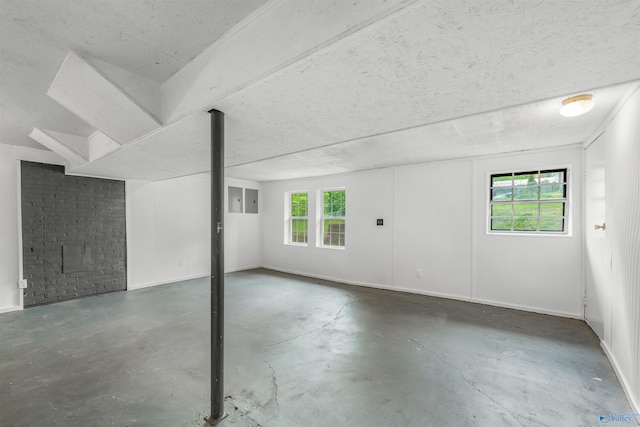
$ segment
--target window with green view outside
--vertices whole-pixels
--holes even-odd
[[[346,190],[326,190],[322,192],[323,199],[322,238],[322,246],[345,247],[345,242],[346,203]]]
[[[557,169],[555,170],[544,170],[498,174],[491,175],[490,182],[490,230],[498,232],[558,233],[566,232],[567,194],[567,169]]]
[[[301,193],[292,193],[290,203],[291,210],[290,215],[290,236],[289,243],[301,243],[306,244],[308,241],[308,193],[305,192]]]

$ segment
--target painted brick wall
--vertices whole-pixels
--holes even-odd
[[[22,227],[24,277],[28,282],[28,288],[24,290],[24,306],[30,306],[72,299],[80,297],[126,289],[126,245],[125,182],[90,178],[66,176],[63,167],[22,161],[21,166]],[[70,272],[67,263],[67,271],[63,272],[63,246],[89,248],[90,255],[78,271]]]

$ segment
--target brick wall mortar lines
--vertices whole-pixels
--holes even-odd
[[[126,235],[125,182],[70,176],[65,176],[63,167],[22,161],[21,165],[22,198],[23,258],[24,277],[28,282],[28,288],[24,290],[24,305],[30,306],[72,299],[101,293],[126,290]],[[63,245],[85,245],[90,248],[92,261],[82,272],[63,272]]]

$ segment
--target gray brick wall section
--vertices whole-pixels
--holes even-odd
[[[65,175],[63,167],[22,161],[21,168],[22,225],[24,279],[28,280],[28,288],[24,290],[24,306],[33,306],[126,289],[126,237],[125,182],[100,179],[69,176]],[[63,245],[73,245],[91,248],[91,259],[77,272],[63,272]]]

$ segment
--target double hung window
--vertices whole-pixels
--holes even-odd
[[[490,176],[490,195],[489,230],[496,232],[560,233],[566,232],[567,204],[567,169],[555,169],[496,174]]]
[[[308,193],[304,192],[298,193],[290,193],[290,200],[289,241],[289,243],[300,244],[308,244]]]
[[[346,191],[343,189],[325,190],[321,191],[322,199],[322,206],[323,206],[321,223],[322,229],[322,246],[329,247],[345,247],[346,206]]]

